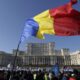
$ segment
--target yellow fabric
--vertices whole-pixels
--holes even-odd
[[[36,74],[33,75],[34,80],[36,80]]]
[[[53,27],[54,29],[53,22],[54,20],[50,17],[49,10],[44,11],[43,13],[39,14],[38,15],[34,17],[34,19],[39,25],[39,29],[37,35],[38,38],[43,39],[44,39],[43,33],[44,34],[55,34],[54,30]]]

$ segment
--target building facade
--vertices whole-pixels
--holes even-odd
[[[22,65],[27,66],[34,66],[32,67],[37,66],[38,66],[42,67],[40,66],[44,67],[48,66],[52,66],[57,63],[60,65],[64,65],[64,60],[62,56],[50,56],[47,55],[43,56],[24,56],[24,60],[23,58],[24,62],[23,60],[24,64]]]
[[[71,65],[80,65],[80,51],[77,51],[73,52],[71,55],[70,53],[71,59]]]
[[[53,42],[49,43],[28,43],[27,48],[27,55],[53,55],[54,53],[54,51],[55,43]]]
[[[77,51],[72,53],[68,50],[70,49],[65,48],[58,50],[55,49],[55,43],[53,42],[49,43],[28,43],[27,47],[27,51],[18,51],[16,61],[16,66],[27,67],[43,67],[52,66],[57,63],[61,66],[66,65],[80,65],[80,51]],[[15,53],[16,55],[16,50],[14,49],[12,53],[12,54],[1,51],[0,52],[0,66],[5,66],[5,67],[9,64],[11,63],[12,64],[14,63]]]
[[[49,42],[51,43],[28,43],[27,50],[27,54],[24,56],[23,61],[23,65],[26,66],[30,65],[33,66],[52,66],[57,63],[60,65],[71,65],[71,59],[69,53],[69,49],[64,48],[60,50],[56,50],[55,47],[55,43],[53,42]]]
[[[13,65],[14,64],[15,56],[14,54],[8,53],[1,51],[0,52],[0,67],[7,67],[8,64],[12,64]],[[16,58],[15,65],[21,66],[23,62],[22,57],[19,56]]]

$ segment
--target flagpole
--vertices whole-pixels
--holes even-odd
[[[16,53],[14,57],[12,70],[15,68],[15,64],[16,62],[17,56],[19,49],[21,41],[19,41],[16,51]]]
[[[9,80],[12,80],[13,73],[14,67],[15,69],[15,65],[17,58],[17,56],[19,49],[21,42],[21,40],[20,40],[17,47],[15,55],[13,61],[12,69],[11,70],[11,74]]]

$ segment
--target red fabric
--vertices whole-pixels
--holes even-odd
[[[71,78],[68,79],[70,80],[78,80],[76,79],[71,77]]]
[[[72,5],[73,4],[77,3],[77,0],[71,0]]]
[[[76,35],[80,35],[80,12],[72,8],[72,5],[76,3],[78,1],[76,0],[71,0],[71,2],[69,2],[69,3],[54,9],[49,10],[50,14],[54,21],[53,23],[55,32],[56,35],[65,36],[71,36]]]

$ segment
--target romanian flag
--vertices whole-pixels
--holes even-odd
[[[26,37],[30,36],[34,36],[41,39],[45,39],[44,38],[43,34],[48,34],[62,36],[71,36],[80,35],[80,12],[72,8],[72,5],[77,3],[77,0],[71,0],[70,2],[62,6],[59,6],[59,7],[47,10],[37,15],[32,18],[27,20],[26,22],[24,31],[23,36]]]

